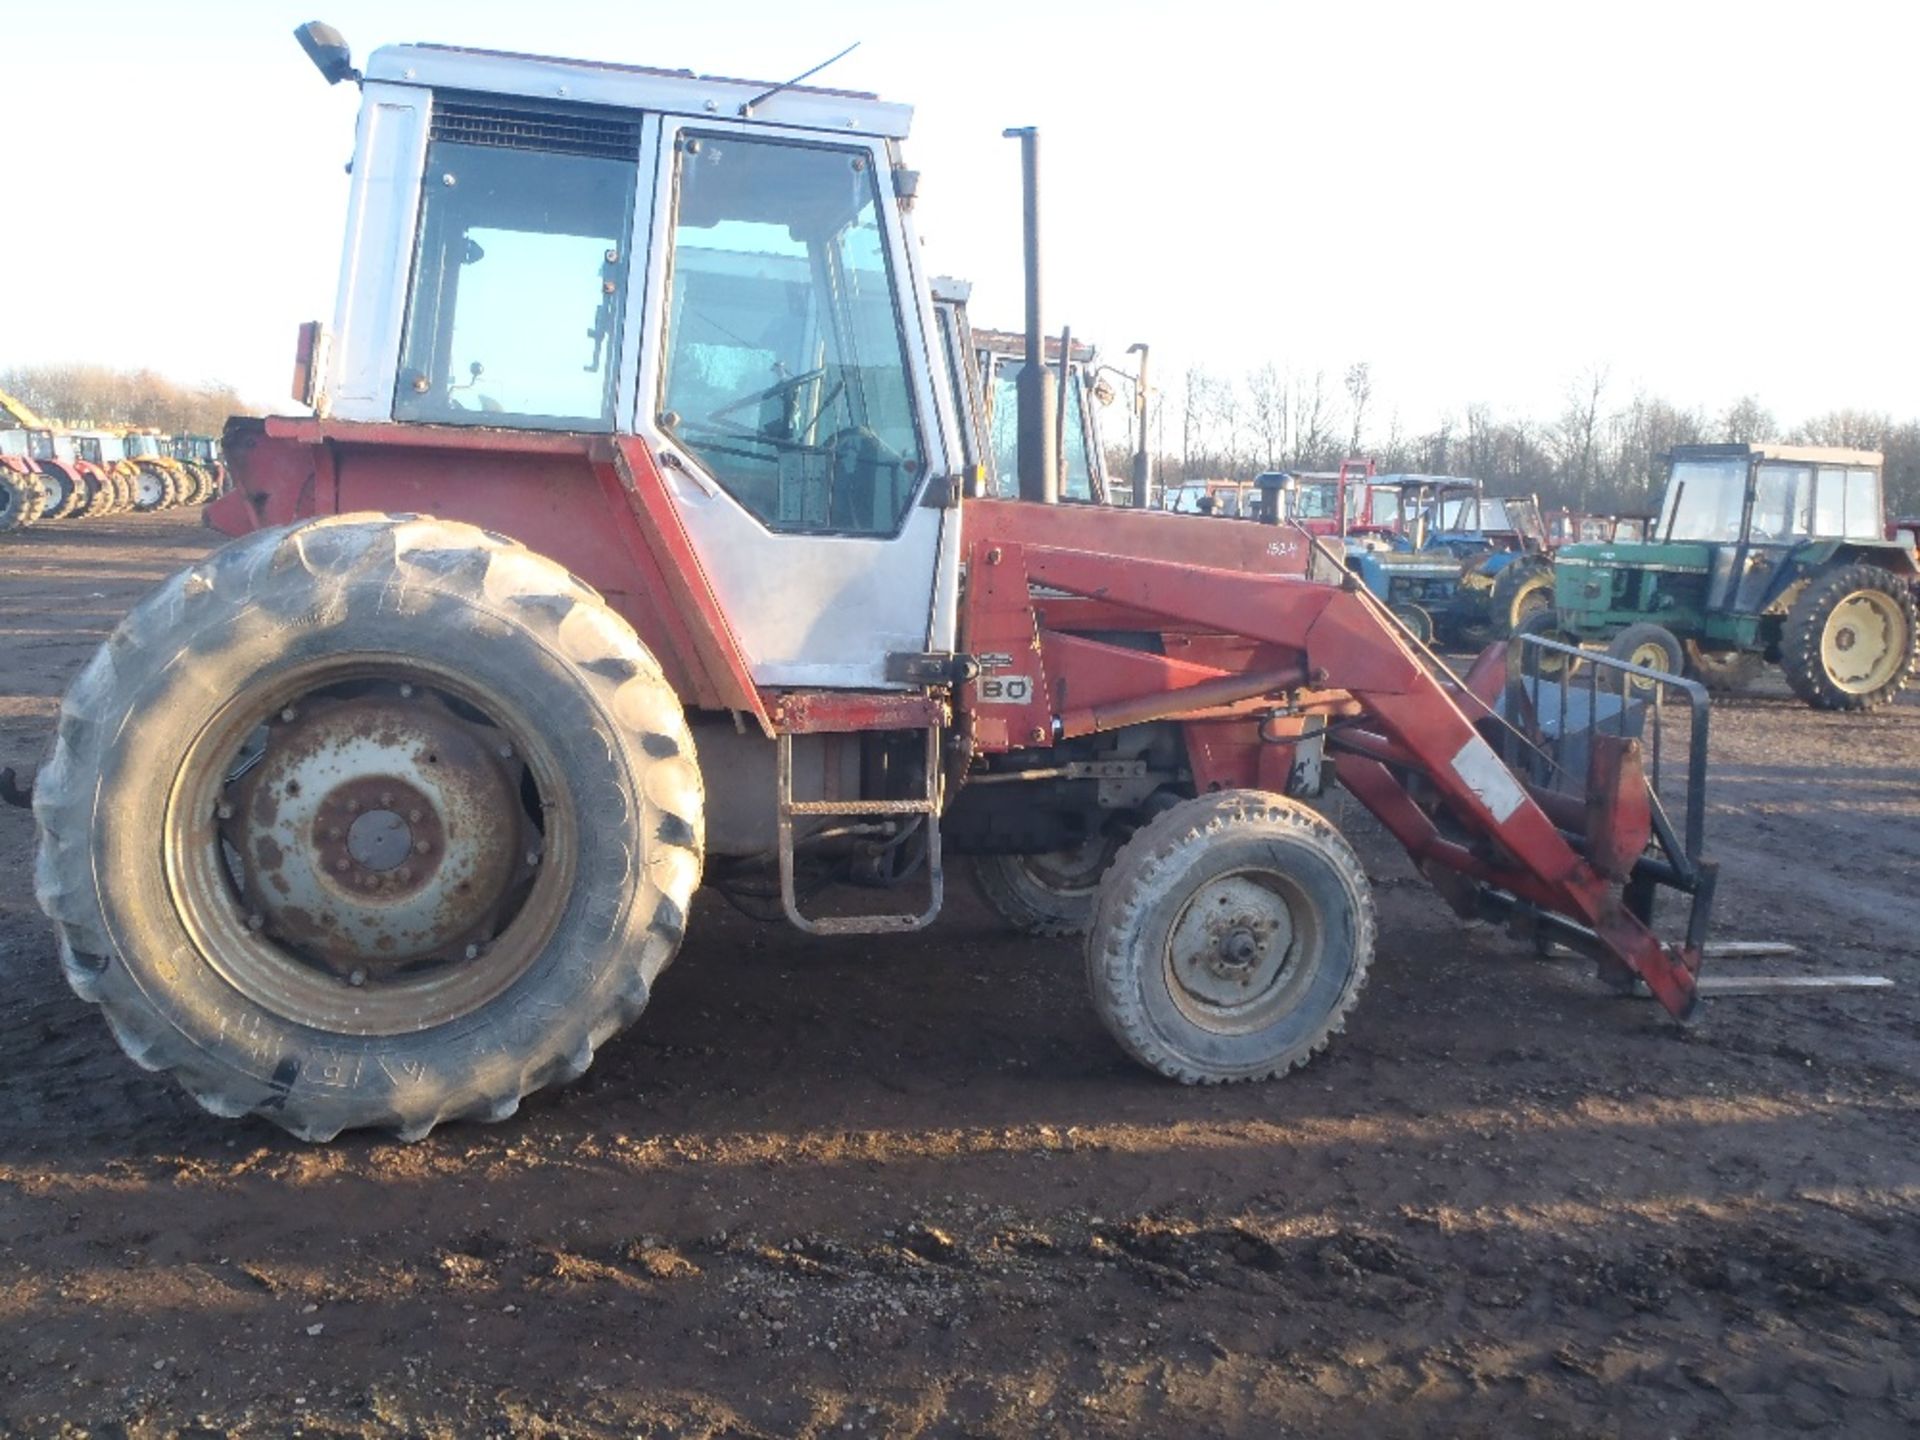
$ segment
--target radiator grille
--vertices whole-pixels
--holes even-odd
[[[431,133],[433,139],[463,144],[622,160],[637,159],[639,139],[639,121],[623,112],[573,107],[540,108],[503,103],[497,98],[441,95],[435,97]]]

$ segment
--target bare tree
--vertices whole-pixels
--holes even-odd
[[[1292,414],[1291,427],[1294,459],[1304,468],[1326,463],[1333,440],[1325,390],[1325,371],[1316,370],[1310,384],[1303,383],[1292,387]]]
[[[1737,400],[1721,415],[1718,427],[1726,441],[1734,443],[1750,443],[1763,442],[1777,438],[1779,431],[1773,414],[1753,395],[1746,395]]]
[[[1288,439],[1288,389],[1278,367],[1270,361],[1249,372],[1245,380],[1251,428],[1257,441],[1263,470],[1279,470]]]
[[[1577,376],[1569,388],[1567,405],[1555,429],[1555,441],[1560,457],[1563,475],[1579,508],[1586,508],[1594,482],[1596,453],[1601,427],[1601,405],[1608,377],[1606,367],[1595,366]]]
[[[1350,415],[1350,429],[1346,453],[1349,457],[1360,455],[1367,408],[1372,395],[1372,385],[1369,362],[1361,361],[1350,366],[1345,375],[1344,383],[1348,399]]]
[[[229,416],[251,412],[233,387],[222,384],[185,385],[150,370],[126,371],[98,365],[56,364],[12,367],[0,373],[0,386],[51,423],[86,429],[157,429],[174,433],[218,434]]]

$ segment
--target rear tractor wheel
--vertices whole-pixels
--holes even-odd
[[[1255,791],[1228,791],[1178,803],[1135,832],[1102,882],[1086,949],[1092,998],[1102,1021],[1122,1047],[1139,1062],[1183,1083],[1218,1083],[1275,1077],[1305,1063],[1338,1033],[1364,985],[1377,929],[1369,881],[1349,844],[1323,817],[1290,799]]]
[[[47,503],[47,492],[39,475],[10,469],[0,469],[0,533],[21,530],[35,523],[42,515]]]
[[[533,1090],[580,1075],[601,1043],[637,1017],[678,945],[702,862],[702,786],[679,702],[633,631],[557,564],[467,525],[361,514],[264,532],[235,542],[161,587],[129,615],[65,696],[53,756],[36,784],[38,901],[57,924],[66,975],[140,1065],[170,1072],[214,1114],[261,1114],[308,1140],[375,1125],[415,1139],[448,1118],[504,1119]]]
[[[148,513],[168,506],[172,492],[170,478],[164,468],[156,464],[138,464],[133,480],[133,509],[138,513]]]
[[[1499,571],[1493,583],[1489,604],[1495,634],[1502,638],[1518,633],[1531,616],[1542,613],[1552,614],[1554,610],[1554,579],[1551,567],[1543,562],[1522,560],[1509,564]]]
[[[1863,712],[1889,702],[1905,688],[1915,668],[1917,622],[1914,593],[1905,579],[1870,565],[1847,565],[1815,577],[1796,599],[1784,622],[1781,640],[1781,667],[1795,695],[1817,709]]]

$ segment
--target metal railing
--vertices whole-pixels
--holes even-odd
[[[1504,715],[1510,726],[1504,757],[1511,768],[1540,787],[1585,796],[1591,735],[1639,741],[1645,756],[1653,836],[1661,854],[1642,859],[1635,873],[1646,885],[1664,884],[1701,898],[1712,889],[1713,867],[1705,855],[1706,784],[1709,726],[1709,692],[1698,682],[1537,635],[1518,635],[1509,642]],[[1650,892],[1636,908],[1651,907]],[[1682,819],[1676,828],[1673,811],[1677,804]]]

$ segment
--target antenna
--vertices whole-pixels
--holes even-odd
[[[859,47],[861,41],[855,41],[840,52],[787,81],[777,85],[751,98],[741,105],[739,112],[740,118],[750,118],[757,107],[774,96],[808,79],[837,62]]]

